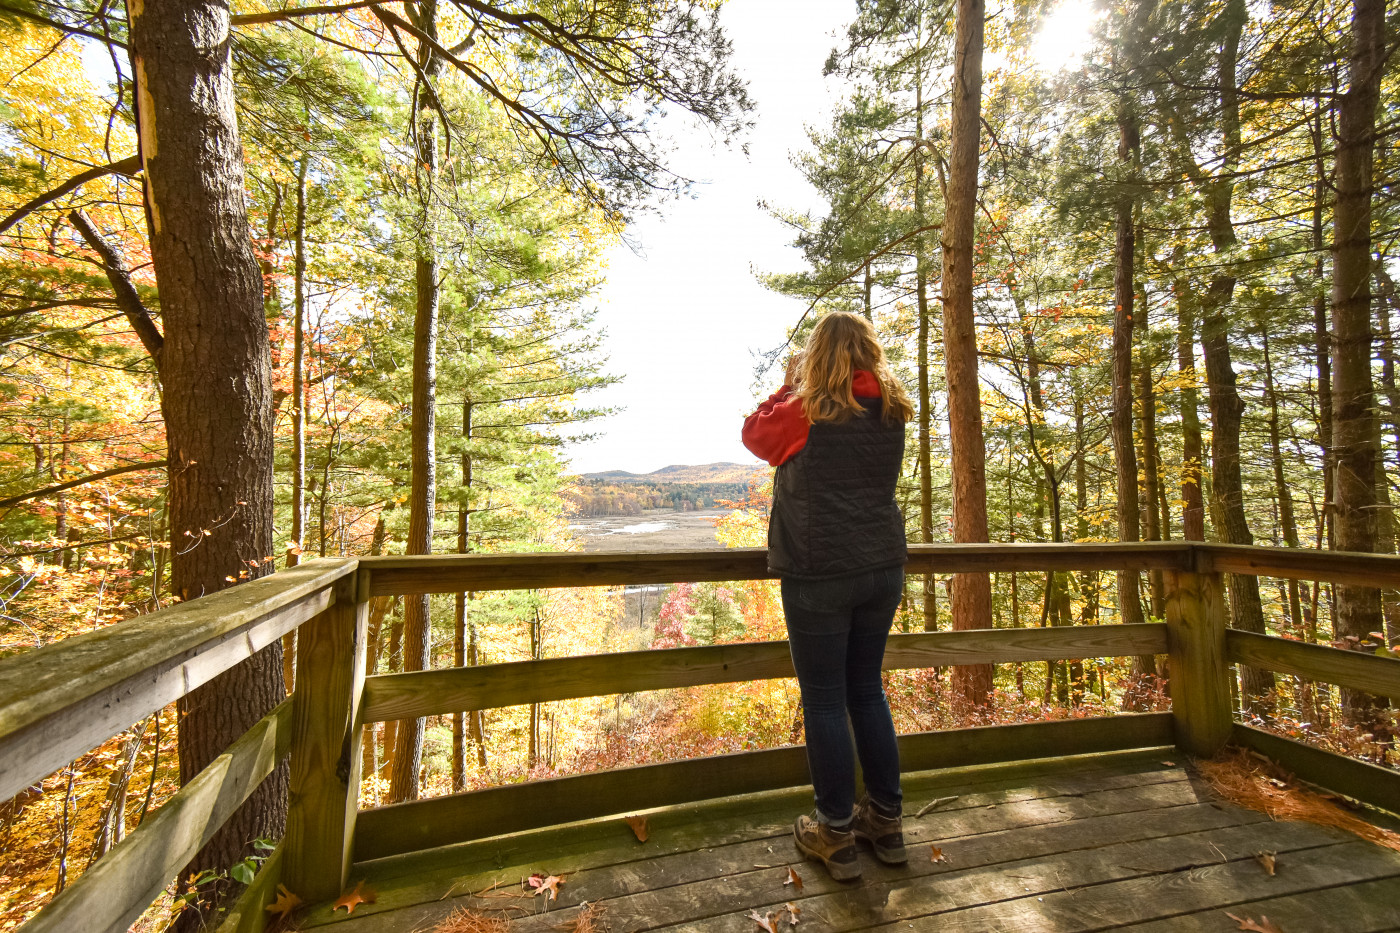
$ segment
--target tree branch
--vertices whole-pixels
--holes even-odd
[[[156,364],[158,371],[160,367],[163,338],[150,313],[141,300],[132,281],[125,260],[120,251],[100,234],[81,210],[75,209],[69,213],[68,217],[87,243],[101,258],[105,272],[115,294],[117,305]]]
[[[286,22],[294,19],[324,14],[333,14],[370,6],[382,0],[358,0],[358,2],[353,2],[288,9],[252,14],[237,15],[230,17],[231,26],[238,26],[269,23]]]
[[[28,500],[42,497],[114,476],[127,473],[165,468],[168,464],[168,460],[158,460],[123,466],[104,471],[81,478],[64,482],[20,495],[0,500],[0,509],[8,508]]]
[[[38,196],[15,210],[0,223],[0,233],[4,232],[27,215],[40,207],[57,199],[90,181],[114,173],[132,176],[142,170],[139,155],[134,155],[113,163],[94,167],[73,176],[55,188]]]

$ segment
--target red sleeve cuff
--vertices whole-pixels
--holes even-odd
[[[810,426],[802,409],[801,399],[793,395],[791,387],[786,385],[766,400],[745,420],[741,437],[746,448],[772,466],[781,465],[802,450],[806,442]]]

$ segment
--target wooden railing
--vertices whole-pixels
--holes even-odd
[[[295,692],[25,925],[25,931],[124,931],[282,759],[290,754],[290,795],[286,836],[224,925],[226,930],[261,930],[270,891],[279,881],[310,903],[339,894],[353,862],[507,832],[688,801],[806,784],[805,750],[797,746],[616,769],[358,810],[360,743],[365,723],[591,696],[793,676],[786,643],[753,643],[577,657],[365,677],[367,602],[378,595],[767,578],[763,549],[733,549],[649,554],[558,554],[320,559],[223,592],[0,661],[0,800],[10,797],[293,630],[299,631]],[[911,548],[910,573],[1161,570],[1168,592],[1166,623],[891,635],[884,664],[888,669],[1163,654],[1169,656],[1171,711],[901,735],[901,764],[914,770],[1168,745],[1206,757],[1231,739],[1273,757],[1302,778],[1400,813],[1400,774],[1323,751],[1233,721],[1229,665],[1240,663],[1400,699],[1400,661],[1228,629],[1221,581],[1225,572],[1400,588],[1400,557],[1189,543],[1152,544],[921,546]]]

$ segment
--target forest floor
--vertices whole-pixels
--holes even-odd
[[[649,510],[634,516],[582,517],[573,519],[569,526],[570,532],[584,543],[584,551],[620,550],[631,551],[680,550],[723,547],[714,536],[716,522],[732,511],[728,509],[706,509],[697,511]]]

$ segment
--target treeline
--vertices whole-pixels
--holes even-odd
[[[684,0],[647,4],[553,4],[522,17],[514,8],[452,0],[325,4],[206,1],[151,4],[77,2],[0,4],[0,468],[0,651],[20,652],[321,555],[544,550],[566,547],[561,449],[600,414],[587,393],[609,382],[590,315],[601,279],[600,257],[651,197],[681,190],[646,122],[660,108],[689,112],[724,140],[742,130],[750,104],[714,15]],[[130,775],[111,761],[149,761],[153,796],[200,769],[288,695],[296,642],[288,638],[218,679],[178,711],[178,753],[159,720],[142,724],[79,764],[112,772],[114,782],[49,778],[24,813],[29,826],[3,872],[21,888],[4,909],[22,915],[82,870],[76,851],[101,855],[73,826],[94,827],[97,808],[121,838]],[[522,599],[378,602],[372,613],[368,672],[421,669],[538,651],[564,594]],[[435,782],[459,789],[488,768],[480,720],[452,719],[440,770],[424,767],[435,746],[422,719],[376,733],[366,774],[367,795],[407,801]],[[201,907],[214,905],[255,840],[283,835],[286,770],[261,785],[180,877],[201,874]],[[530,764],[538,759],[539,722],[531,720]],[[179,929],[199,926],[198,910],[186,912]]]
[[[1033,23],[1013,15],[986,18],[977,1],[887,3],[868,0],[827,63],[845,95],[796,163],[826,202],[816,213],[776,212],[793,228],[806,268],[766,277],[772,287],[810,302],[796,339],[825,308],[852,309],[875,322],[917,404],[901,491],[912,541],[1210,540],[1395,553],[1400,430],[1395,351],[1400,91],[1394,79],[1397,23],[1376,0],[1251,5],[1238,0],[1120,0],[1107,5],[1080,57],[1050,62],[1026,38]],[[1145,621],[1165,615],[1162,575],[1045,573],[916,580],[908,598],[928,628]],[[1235,627],[1372,651],[1400,642],[1400,593],[1230,577],[1228,599]],[[1246,668],[1237,687],[1247,714],[1309,732],[1322,723],[1344,724],[1329,737],[1377,760],[1392,758],[1393,715],[1379,699],[1318,688]],[[997,686],[990,668],[967,666],[953,672],[959,695],[976,704]],[[1058,666],[1056,693],[1065,700],[1082,690],[1069,664]],[[1159,685],[1162,672],[1151,657],[1135,659],[1134,680]]]
[[[748,483],[662,483],[640,482],[614,483],[590,479],[569,492],[572,514],[587,517],[598,517],[638,515],[645,511],[660,510],[690,511],[716,508],[727,502],[736,502],[746,498]]]

